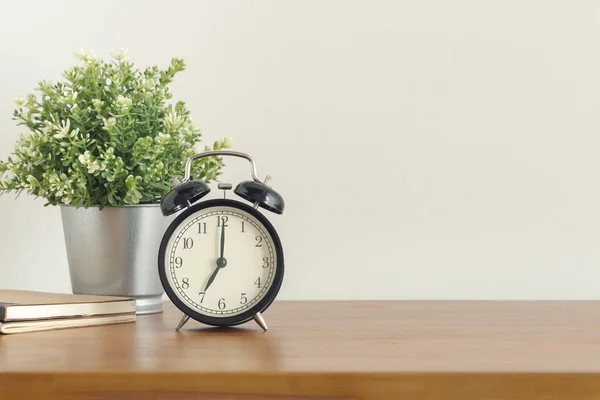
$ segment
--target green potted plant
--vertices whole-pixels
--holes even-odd
[[[46,199],[46,205],[60,206],[73,293],[129,296],[137,298],[137,313],[161,312],[163,291],[157,273],[157,252],[162,235],[171,219],[163,216],[159,206],[162,197],[170,191],[174,177],[181,179],[185,171],[185,163],[190,156],[202,150],[216,150],[230,147],[230,141],[226,138],[200,149],[201,132],[192,120],[184,101],[168,102],[172,97],[168,87],[176,75],[185,69],[184,61],[174,57],[166,70],[153,65],[140,71],[126,57],[125,49],[112,52],[110,61],[99,60],[93,53],[80,52],[76,55],[82,62],[62,72],[63,80],[58,82],[40,81],[33,94],[17,98],[13,118],[30,132],[20,135],[13,152],[6,161],[0,161],[0,194],[10,192],[25,193]],[[194,164],[192,177],[209,182],[219,177],[223,163],[220,157],[209,157]]]

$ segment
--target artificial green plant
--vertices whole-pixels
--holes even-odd
[[[0,161],[0,193],[24,191],[37,197],[44,197],[50,205],[65,204],[77,207],[155,204],[172,188],[172,177],[183,178],[186,160],[199,151],[216,150],[230,147],[230,140],[226,138],[200,148],[201,132],[192,120],[184,102],[166,103],[172,96],[168,87],[177,73],[186,69],[183,59],[173,58],[169,67],[163,70],[154,65],[140,71],[128,60],[124,49],[112,53],[110,61],[99,60],[93,53],[85,52],[76,53],[81,63],[63,71],[61,82],[40,81],[33,94],[17,98],[13,118],[19,126],[25,126],[29,132],[20,135],[13,152],[6,161]],[[192,167],[192,177],[209,182],[219,177],[223,162],[220,157],[206,157],[195,162]]]

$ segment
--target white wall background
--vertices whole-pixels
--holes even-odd
[[[138,66],[167,65],[173,56],[185,58],[189,68],[173,84],[175,98],[185,100],[208,142],[226,135],[234,137],[234,149],[250,153],[256,158],[260,175],[270,173],[287,202],[286,214],[270,218],[280,231],[286,251],[287,273],[280,297],[289,299],[430,298],[559,298],[563,299],[600,298],[600,4],[594,1],[428,1],[416,0],[394,1],[101,1],[3,1],[0,10],[0,158],[7,158],[20,130],[11,119],[14,97],[31,92],[40,79],[59,79],[61,71],[75,63],[74,51],[92,48],[101,58],[114,48],[125,47]],[[59,209],[42,207],[44,201],[10,195],[0,197],[0,287],[70,292],[70,286]],[[232,160],[223,180],[237,181],[248,177],[247,163]]]

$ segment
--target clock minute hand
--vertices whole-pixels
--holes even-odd
[[[221,238],[220,254],[220,258],[222,259],[224,258],[224,254],[225,236],[225,223],[226,222],[222,221]]]
[[[227,262],[225,258],[223,257],[224,253],[225,235],[225,225],[223,221],[221,233],[221,237],[220,256],[216,261],[217,265],[216,269],[214,270],[209,279],[204,290],[204,293],[208,289],[215,279],[217,274],[220,269],[226,266]]]

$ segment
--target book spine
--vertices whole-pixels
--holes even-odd
[[[0,322],[3,321],[5,321],[7,317],[7,309],[10,304],[12,304],[13,303],[0,302]]]

